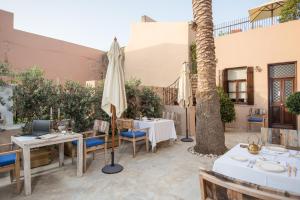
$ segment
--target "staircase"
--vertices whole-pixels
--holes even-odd
[[[166,105],[178,105],[177,99],[178,93],[178,86],[179,78],[177,78],[172,84],[167,87],[163,88],[163,104]],[[194,106],[196,104],[195,97],[197,86],[197,74],[191,74],[190,79],[192,87],[193,101]]]
[[[178,86],[179,78],[177,78],[172,84],[167,87],[163,88],[163,104],[166,105],[178,105],[177,99],[178,93]]]

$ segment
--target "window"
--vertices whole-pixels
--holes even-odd
[[[233,68],[225,69],[224,72],[223,77],[224,81],[223,85],[224,91],[228,93],[229,98],[234,102],[238,104],[253,104],[253,68],[251,67],[241,67],[239,68]]]

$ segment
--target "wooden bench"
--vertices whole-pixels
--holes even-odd
[[[257,199],[264,200],[299,200],[300,196],[294,194],[290,194],[284,191],[274,190],[270,188],[264,187],[249,183],[232,179],[215,173],[211,171],[207,171],[201,168],[199,176],[201,197],[201,200],[222,200],[220,199],[239,200]]]

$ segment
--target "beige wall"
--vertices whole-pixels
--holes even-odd
[[[0,10],[0,61],[8,61],[12,68],[12,70],[19,71],[27,69],[31,66],[36,65],[43,69],[47,78],[56,80],[58,79],[62,82],[66,80],[74,80],[83,83],[88,80],[95,80],[100,79],[105,69],[105,52],[98,50],[70,43],[63,41],[50,38],[14,29],[13,26],[13,14],[5,11]]]
[[[297,89],[299,92],[300,86],[300,72],[299,68],[300,64],[300,20],[290,22],[276,25],[271,27],[252,30],[245,32],[237,33],[216,38],[215,41],[216,45],[217,71],[227,68],[246,66],[260,67],[262,72],[254,71],[254,106],[260,108],[268,109],[268,81],[267,68],[268,64],[295,61],[298,63],[297,76]],[[231,124],[232,127],[245,128],[246,124],[246,117],[249,110],[249,106],[243,105],[236,105],[237,119],[235,123]],[[298,129],[300,124],[300,120],[298,118]]]
[[[126,79],[130,79],[131,77],[135,77],[141,80],[143,85],[150,86],[157,86],[162,87],[167,86],[174,82],[178,78],[180,69],[183,62],[189,60],[189,48],[188,39],[189,31],[188,33],[189,26],[187,22],[180,23],[158,22],[142,22],[131,25],[131,32],[128,44],[125,50],[125,71]]]
[[[195,106],[189,107],[188,110],[188,122],[186,123],[186,112],[185,108],[183,108],[179,106],[173,105],[175,106],[165,105],[164,107],[164,111],[169,112],[175,112],[176,114],[176,119],[175,123],[176,131],[177,135],[186,135],[186,125],[187,123],[188,127],[188,132],[190,136],[194,136],[196,131],[195,118]]]

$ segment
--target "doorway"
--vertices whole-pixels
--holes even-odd
[[[296,129],[296,116],[288,112],[287,108],[285,106],[285,102],[289,95],[293,94],[296,90],[296,62],[292,62],[290,63],[286,63],[272,64],[268,65],[269,87],[268,85],[269,91],[269,127],[273,128]]]

